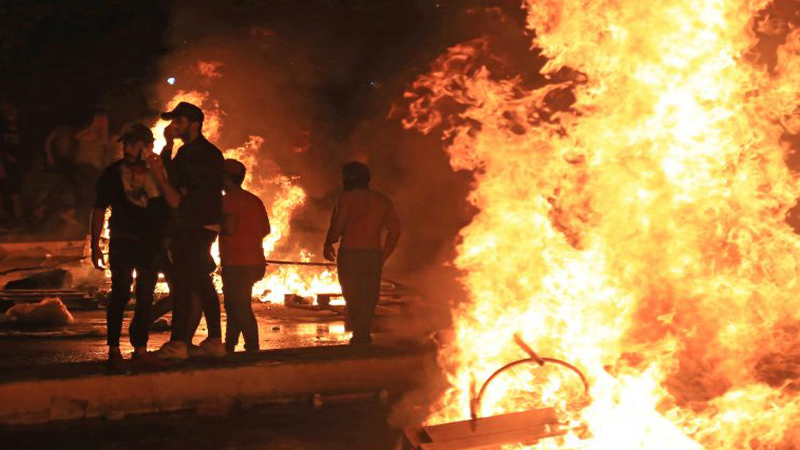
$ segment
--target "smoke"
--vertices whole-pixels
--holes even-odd
[[[419,286],[435,286],[435,295],[443,299],[463,298],[455,271],[448,264],[455,252],[458,230],[469,222],[473,213],[466,201],[472,174],[452,170],[439,138],[404,130],[400,121],[405,114],[404,91],[438,54],[456,41],[491,35],[499,47],[523,56],[514,59],[531,64],[522,16],[516,2],[461,2],[451,7],[421,1],[400,6],[375,6],[365,2],[313,2],[309,5],[262,7],[247,2],[203,5],[181,0],[175,6],[167,40],[172,50],[163,60],[152,109],[159,110],[179,91],[204,91],[225,115],[217,145],[222,149],[242,146],[252,135],[263,138],[256,165],[248,169],[263,178],[279,173],[290,177],[307,192],[306,203],[293,215],[289,239],[278,245],[277,253],[290,254],[303,247],[318,256],[335,198],[340,189],[340,167],[349,160],[365,161],[373,170],[373,187],[392,197],[403,224],[403,236],[395,256],[389,261],[387,272]],[[490,62],[500,74],[504,63],[498,58]],[[382,19],[397,23],[387,26]]]

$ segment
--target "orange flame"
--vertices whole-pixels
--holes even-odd
[[[562,358],[580,367],[592,384],[591,399],[585,398],[581,384],[558,369],[521,369],[496,379],[483,401],[483,416],[554,405],[575,429],[564,437],[539,443],[537,448],[628,449],[800,449],[800,398],[781,375],[800,346],[796,331],[800,314],[800,239],[784,221],[800,190],[797,177],[784,162],[789,149],[781,138],[790,123],[797,124],[800,78],[800,30],[790,31],[773,74],[744,58],[756,43],[753,18],[767,1],[703,0],[623,1],[529,0],[524,3],[537,46],[549,60],[541,72],[548,79],[567,66],[578,74],[570,80],[527,91],[517,80],[497,80],[474,60],[485,49],[480,41],[454,47],[415,83],[407,125],[428,132],[444,123],[452,168],[472,170],[476,181],[469,200],[481,211],[464,230],[456,261],[472,300],[454,310],[455,338],[439,355],[452,384],[428,421],[437,423],[470,417],[470,379],[485,380],[498,367],[526,356],[512,338],[518,332],[541,356]],[[435,109],[443,99],[460,103],[464,110],[447,118]],[[570,108],[556,107],[554,99],[567,93],[575,97]]]
[[[257,136],[251,136],[243,146],[223,150],[224,157],[239,159],[249,169],[243,187],[261,198],[268,210],[272,231],[263,241],[263,249],[268,258],[285,259],[299,261],[310,261],[314,254],[308,251],[302,251],[298,254],[274,254],[277,244],[289,238],[290,222],[295,210],[305,202],[306,195],[303,189],[296,184],[296,180],[280,173],[279,167],[271,161],[262,159],[259,154],[264,138]],[[341,293],[335,271],[291,266],[283,266],[277,269],[269,269],[266,277],[254,285],[254,295],[264,301],[283,303],[285,293],[316,298],[317,294]],[[225,113],[220,108],[218,103],[210,99],[210,93],[195,91],[188,92],[179,91],[167,105],[167,110],[174,108],[178,103],[184,101],[192,103],[202,108],[206,116],[203,129],[205,136],[213,142],[219,139]],[[170,121],[160,120],[151,128],[157,139],[153,150],[160,153],[165,144],[163,132]],[[219,265],[219,250],[217,241],[212,248],[212,254]],[[219,276],[215,275],[214,283],[220,291],[222,283]],[[167,288],[161,283],[158,290],[166,292]]]

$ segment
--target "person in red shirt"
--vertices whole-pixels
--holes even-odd
[[[227,316],[227,322],[225,347],[229,354],[233,353],[241,333],[244,338],[246,351],[259,351],[258,326],[251,306],[252,286],[264,276],[266,265],[262,242],[271,231],[267,212],[261,200],[255,195],[243,189],[242,185],[246,174],[246,167],[240,162],[233,159],[225,159],[223,169],[223,186],[225,194],[223,198],[223,214],[222,233],[220,237],[220,253],[222,272],[224,303]]]

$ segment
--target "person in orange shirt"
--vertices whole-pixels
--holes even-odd
[[[339,197],[333,213],[324,246],[324,257],[331,261],[336,260],[340,284],[347,307],[347,315],[353,330],[353,336],[350,343],[354,345],[371,344],[371,331],[375,308],[379,299],[382,268],[384,264],[394,251],[400,237],[400,223],[392,202],[387,196],[369,187],[371,176],[367,166],[358,162],[351,162],[343,167],[342,176],[344,191]],[[339,241],[338,257],[333,245]],[[381,238],[384,229],[386,233],[385,241]]]
[[[240,162],[233,159],[225,159],[223,169],[223,186],[225,194],[223,198],[223,215],[222,232],[220,238],[220,253],[222,272],[224,303],[227,316],[227,321],[225,346],[228,354],[233,353],[241,333],[244,338],[246,352],[259,351],[258,325],[251,306],[253,285],[264,277],[266,265],[262,242],[271,231],[268,216],[262,201],[255,195],[242,188],[246,173],[246,167]]]

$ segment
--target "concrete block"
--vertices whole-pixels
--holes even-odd
[[[394,392],[414,386],[425,365],[434,363],[433,352],[419,349],[400,351],[375,347],[366,351],[339,346],[297,350],[265,352],[255,356],[249,355],[228,361],[191,363],[166,370],[104,376],[99,362],[95,373],[82,372],[63,377],[58,376],[17,380],[7,379],[0,381],[0,425],[31,424],[101,417],[112,418],[136,414],[192,410],[204,415],[224,415],[238,405],[252,405],[277,401],[311,401],[315,394],[330,396],[366,393],[376,395],[382,390]]]

